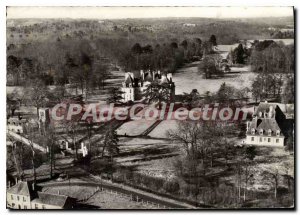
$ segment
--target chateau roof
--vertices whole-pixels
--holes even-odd
[[[278,125],[278,124],[274,118],[262,118],[264,119],[259,119],[258,122],[259,123],[257,127],[257,130],[263,129],[265,131],[269,131],[267,130],[271,129],[271,131],[276,132],[278,130],[280,131],[281,130],[279,126]]]
[[[254,113],[254,115],[258,115],[259,112],[269,112],[270,108],[271,106],[275,112],[276,107],[280,107],[279,108],[283,113],[286,117],[287,118],[294,118],[294,104],[288,104],[278,103],[260,102]]]
[[[275,110],[275,108],[279,105],[276,103],[260,102],[254,113],[254,115],[258,115],[259,112],[263,112],[262,113],[266,112],[268,113],[271,109],[272,108],[274,112]]]

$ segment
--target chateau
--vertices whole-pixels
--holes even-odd
[[[170,97],[174,99],[175,93],[175,85],[173,81],[172,80],[172,75],[171,73],[163,74],[159,71],[161,70],[155,71],[149,71],[151,70],[145,71],[141,70],[140,72],[137,71],[133,72],[129,72],[125,73],[125,79],[122,85],[121,91],[123,92],[123,102],[134,101],[141,99],[142,99],[142,95],[144,90],[146,89],[148,85],[155,81],[156,81],[161,84],[165,83],[169,84],[170,88]]]
[[[293,120],[293,113],[294,109],[292,105],[276,103],[261,102],[255,110],[253,114],[253,118],[252,121],[247,123],[246,140],[246,144],[255,145],[273,146],[277,146],[281,147],[285,146],[285,141],[288,135],[288,132],[292,130]]]

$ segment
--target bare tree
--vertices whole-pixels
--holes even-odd
[[[270,181],[273,186],[274,190],[274,198],[277,199],[278,192],[279,178],[280,176],[279,171],[277,167],[273,167],[271,168],[271,167],[269,168],[263,172],[264,178],[265,179],[269,181]]]

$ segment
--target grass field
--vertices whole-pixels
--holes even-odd
[[[250,71],[250,67],[248,66],[237,68],[233,68],[233,71],[242,71],[238,74],[226,74],[225,77],[220,78],[216,79],[204,79],[202,75],[198,70],[198,64],[194,64],[188,65],[180,69],[175,73],[173,75],[173,80],[175,83],[175,94],[190,93],[193,89],[197,89],[200,94],[204,94],[206,91],[215,92],[219,89],[220,85],[224,82],[229,85],[231,85],[239,89],[246,87],[251,87],[252,82],[257,75],[251,72]]]
[[[153,124],[157,120],[138,119],[140,120],[133,120],[125,123],[117,130],[117,134],[120,135],[125,135],[125,134],[129,136],[136,136],[141,134]]]
[[[176,120],[165,120],[158,124],[155,129],[150,132],[148,136],[156,138],[168,138],[168,132],[169,130],[173,130],[177,128],[177,124]]]
[[[122,196],[114,193],[111,193],[107,191],[100,191],[102,192],[98,192],[87,201],[86,204],[94,205],[99,207],[102,209],[158,209],[157,207],[151,204],[149,204],[133,201],[130,200],[130,197],[126,196]]]
[[[166,157],[171,157],[177,155],[176,150],[174,150],[174,144],[173,144],[166,140],[153,139],[145,138],[136,138],[122,137],[119,142],[120,148],[120,155],[116,159],[117,162],[127,166],[134,165],[138,165],[142,162],[152,160],[160,159]]]

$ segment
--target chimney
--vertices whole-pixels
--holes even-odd
[[[32,183],[32,190],[35,191],[36,187],[35,188],[35,183]]]
[[[142,78],[143,81],[145,78],[145,74],[143,70],[140,70],[140,74]]]

